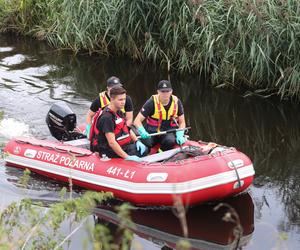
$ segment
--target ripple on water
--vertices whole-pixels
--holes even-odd
[[[8,52],[13,50],[13,48],[11,47],[0,47],[0,53],[3,52]]]
[[[6,65],[7,66],[20,64],[26,60],[26,56],[25,56],[21,54],[17,54],[15,55],[3,58],[0,62],[2,65]]]

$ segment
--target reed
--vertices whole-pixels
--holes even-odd
[[[152,61],[159,64],[168,69],[186,73],[204,74],[210,77],[212,85],[218,87],[240,88],[245,87],[255,93],[266,95],[274,94],[284,98],[288,97],[299,100],[300,94],[300,61],[299,54],[300,44],[297,39],[300,30],[299,21],[300,5],[297,0],[291,0],[287,1],[275,0],[264,1],[260,0],[222,0],[218,1],[206,0],[129,0],[103,0],[99,1],[91,0],[82,1],[54,0],[48,1],[16,0],[12,1],[0,0],[0,5],[7,4],[0,12],[1,24],[1,30],[15,30],[24,34],[30,34],[46,40],[54,46],[60,48],[70,48],[76,52],[83,50],[108,55],[125,55],[141,61]]]

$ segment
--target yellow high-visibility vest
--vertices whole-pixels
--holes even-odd
[[[102,109],[107,106],[110,102],[110,99],[107,97],[106,92],[107,91],[102,91],[104,92],[99,93],[100,103],[100,108]],[[124,107],[123,109],[120,110],[125,114],[126,112]]]
[[[153,115],[151,115],[149,121],[148,119],[148,123],[149,125],[153,125],[155,124],[157,126],[157,131],[160,131],[161,123],[164,121],[168,121],[172,119],[173,118],[177,119],[178,115],[178,98],[174,95],[172,95],[172,101],[169,109],[167,113],[162,103],[159,100],[159,98],[157,94],[155,95],[152,96],[152,97],[154,101],[154,111]],[[156,123],[152,120],[156,120],[157,121],[157,125]]]

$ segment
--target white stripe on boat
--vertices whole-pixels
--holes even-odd
[[[54,174],[65,177],[71,177],[72,179],[104,187],[115,189],[135,194],[182,194],[202,190],[208,188],[226,184],[238,180],[235,170],[228,171],[213,175],[193,180],[176,183],[148,183],[145,176],[145,183],[137,183],[130,181],[122,180],[81,171],[75,169],[63,167],[62,166],[36,160],[29,159],[14,155],[9,155],[5,160],[9,163]],[[236,169],[241,180],[248,177],[254,176],[255,172],[252,164]]]

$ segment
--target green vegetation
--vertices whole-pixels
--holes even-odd
[[[142,61],[152,61],[183,73],[205,74],[209,76],[213,85],[219,87],[232,87],[236,88],[245,87],[265,95],[276,94],[282,97],[300,98],[300,87],[299,83],[300,75],[300,58],[299,54],[300,44],[296,40],[300,33],[299,18],[300,3],[296,0],[285,1],[277,0],[264,1],[258,0],[222,0],[218,1],[206,0],[138,0],[134,1],[122,0],[88,0],[84,1],[78,0],[71,1],[65,0],[0,0],[0,27],[1,31],[13,30],[22,34],[26,34],[46,40],[54,46],[60,48],[70,48],[76,52],[83,50],[109,55],[120,55],[124,54]]]
[[[67,189],[63,188],[60,193],[60,201],[51,203],[28,199],[28,198],[23,199],[19,202],[13,202],[0,212],[0,249],[45,249],[63,249],[65,245],[70,243],[71,238],[79,229],[83,229],[87,233],[86,238],[81,237],[82,242],[82,246],[76,246],[85,250],[88,244],[96,250],[116,250],[121,249],[126,250],[130,248],[133,237],[133,232],[129,229],[134,229],[135,226],[131,219],[130,212],[132,208],[127,202],[115,207],[119,223],[115,232],[111,232],[110,228],[102,223],[97,223],[95,220],[89,221],[96,206],[104,202],[113,197],[112,193],[96,192],[87,191],[82,196],[75,198],[69,198],[73,195],[67,195]],[[28,184],[31,173],[27,168],[19,181],[22,187],[26,188]],[[178,242],[180,249],[185,250],[189,250],[189,243],[185,240]],[[69,231],[66,233],[62,232],[63,225],[67,226]]]
[[[96,205],[112,197],[112,193],[94,192],[87,192],[79,198],[65,199],[66,193],[66,189],[61,190],[61,201],[50,204],[48,208],[40,202],[28,199],[24,199],[18,203],[14,202],[2,211],[0,211],[0,249],[63,249],[63,246],[69,242],[72,235],[82,228],[87,232],[88,239],[95,250],[100,249],[108,250],[119,249],[128,249],[129,243],[132,239],[132,232],[125,228],[127,221],[130,221],[129,208],[126,203],[118,207],[119,215],[124,223],[119,226],[119,232],[122,240],[119,242],[115,242],[110,233],[109,229],[105,226],[101,224],[89,225],[88,221],[92,212]],[[21,183],[25,186],[30,172],[27,170]],[[63,224],[67,224],[69,231],[66,235],[61,229]],[[86,241],[82,238],[82,246],[78,248],[85,248]]]
[[[58,203],[53,204],[47,209],[42,207],[40,202],[34,202],[29,199],[24,199],[19,203],[11,203],[6,209],[0,213],[0,249],[28,249],[28,247],[32,249],[62,249],[62,245],[68,240],[70,236],[78,230],[88,218],[87,216],[91,213],[91,209],[96,206],[97,202],[103,201],[112,196],[110,194],[91,192],[87,192],[82,197],[74,199],[68,199]],[[69,235],[63,235],[61,231],[59,230],[62,224],[67,222],[69,220],[71,232]]]
[[[123,249],[128,249],[129,242],[132,240],[132,233],[124,225],[130,221],[129,207],[126,203],[116,208],[119,212],[118,215],[124,223],[119,226],[119,231],[123,241],[115,243],[108,228],[101,224],[96,224],[90,225],[89,220],[95,206],[113,197],[112,193],[96,192],[87,191],[81,196],[77,198],[67,198],[67,191],[64,187],[60,193],[60,201],[51,204],[25,198],[18,202],[13,202],[0,212],[0,249],[63,249],[64,245],[70,243],[71,236],[77,232],[81,228],[85,229],[88,239],[95,250],[100,249],[106,250]],[[30,176],[30,171],[26,169],[23,176],[20,178],[19,182],[22,187],[26,188],[28,184]],[[66,235],[61,229],[64,224],[68,226],[69,231]],[[78,248],[85,248],[86,241],[82,238],[82,246]],[[68,197],[72,197],[71,193]]]

